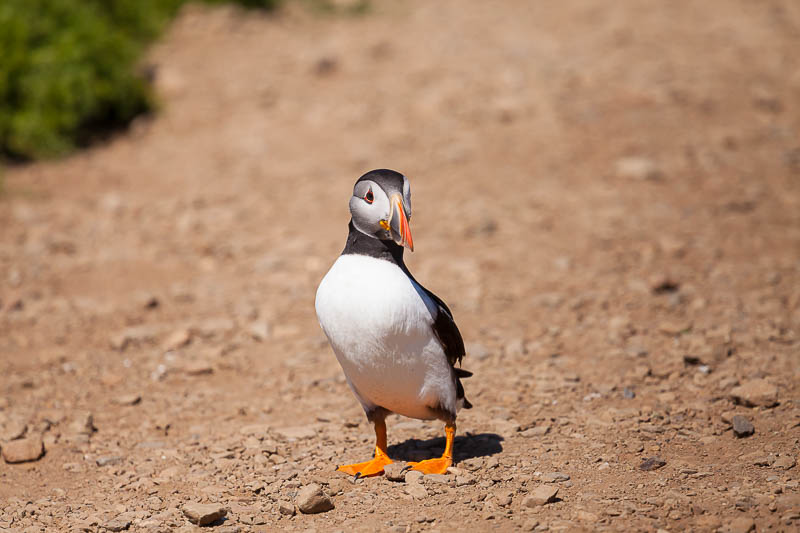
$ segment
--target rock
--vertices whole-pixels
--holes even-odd
[[[476,480],[474,476],[470,474],[462,474],[456,476],[456,487],[460,487],[472,485],[476,483]]]
[[[131,524],[131,520],[125,517],[119,516],[103,524],[104,528],[109,531],[116,532],[127,530]]]
[[[650,471],[659,469],[666,465],[666,461],[665,461],[659,457],[648,457],[639,465],[639,469],[645,471]]]
[[[740,458],[743,462],[757,466],[770,466],[774,463],[776,459],[774,455],[770,454],[765,454],[762,452],[757,451],[751,453],[740,456]]]
[[[24,437],[28,429],[28,425],[24,421],[17,419],[10,421],[6,424],[0,437],[0,440],[9,441],[16,440]]]
[[[521,432],[520,435],[527,438],[540,437],[546,435],[550,430],[550,425],[542,425],[529,428]]]
[[[249,332],[252,338],[257,341],[262,341],[266,340],[269,336],[269,326],[267,322],[262,321],[258,321],[251,324],[249,328]]]
[[[665,334],[675,336],[679,335],[692,329],[692,322],[688,321],[664,321],[658,324],[658,330]]]
[[[649,158],[641,156],[631,156],[618,159],[615,163],[615,172],[618,177],[626,179],[643,180],[657,180],[662,176],[662,172],[654,161]]]
[[[501,507],[506,507],[512,503],[512,495],[511,491],[505,490],[499,490],[494,493],[494,501]]]
[[[384,467],[384,473],[387,480],[394,481],[398,481],[405,482],[406,471],[409,467],[408,463],[404,462],[394,462]]]
[[[749,533],[755,529],[755,524],[752,518],[746,517],[740,517],[733,520],[729,525],[729,529],[730,533]]]
[[[183,347],[189,344],[191,340],[191,332],[187,329],[180,329],[169,335],[162,345],[162,348],[165,352],[175,350]]]
[[[559,488],[551,485],[539,485],[524,498],[522,504],[523,507],[531,508],[541,506],[555,501]]]
[[[128,406],[135,405],[141,402],[141,395],[134,393],[115,397],[112,401],[117,405]]]
[[[527,519],[522,526],[523,531],[534,531],[540,523],[539,520],[535,519]]]
[[[284,500],[279,500],[278,505],[278,510],[280,514],[287,516],[293,516],[295,513],[295,506],[291,502]]]
[[[734,435],[739,438],[743,438],[752,435],[754,432],[754,426],[748,419],[743,416],[739,415],[732,416],[731,422],[733,429]]]
[[[183,514],[188,518],[190,522],[196,525],[201,526],[207,525],[216,522],[227,515],[227,509],[219,504],[186,503],[183,507]]]
[[[416,470],[408,470],[405,475],[405,483],[416,483],[420,482],[424,475],[423,473]]]
[[[295,503],[300,511],[305,514],[315,514],[325,512],[334,508],[334,505],[330,498],[323,492],[322,488],[319,484],[313,483],[302,488],[298,493],[295,499]]]
[[[569,475],[559,472],[554,472],[550,473],[546,473],[541,476],[540,480],[546,483],[550,483],[566,481],[570,479]]]
[[[796,466],[796,459],[792,456],[785,455],[780,457],[774,462],[772,466],[777,469],[788,470]]]
[[[316,437],[316,433],[314,429],[308,426],[294,426],[292,427],[279,428],[274,430],[276,434],[286,440],[298,440]]]
[[[404,491],[415,499],[423,499],[428,497],[428,493],[426,489],[419,483],[412,482],[405,484]]]
[[[187,362],[183,367],[183,371],[188,375],[193,376],[205,375],[213,373],[213,368],[208,362],[200,360]]]
[[[41,438],[32,436],[24,439],[19,439],[6,443],[2,448],[2,456],[7,463],[18,463],[36,461],[44,455],[44,446]]]
[[[750,407],[772,407],[777,405],[778,390],[776,386],[770,383],[761,377],[760,379],[749,380],[731,390],[730,395],[734,402]]]
[[[449,484],[452,479],[445,474],[429,474],[424,476],[423,481],[428,482],[443,484]]]
[[[160,328],[156,326],[146,325],[128,327],[128,328],[114,335],[110,339],[110,344],[113,349],[123,351],[131,344],[142,344],[148,342],[153,342]]]
[[[122,462],[123,458],[119,456],[104,456],[97,458],[95,462],[96,462],[97,466],[101,467],[118,464]]]
[[[78,412],[75,416],[68,429],[72,433],[82,435],[91,435],[97,428],[94,426],[92,413],[88,412]]]

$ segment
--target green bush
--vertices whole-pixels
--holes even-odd
[[[136,69],[136,64],[147,44],[157,37],[185,0],[0,0],[0,155],[23,160],[63,155],[77,146],[85,145],[100,133],[128,123],[135,116],[152,108],[154,102],[148,85]],[[250,7],[274,8],[279,0],[235,0]]]

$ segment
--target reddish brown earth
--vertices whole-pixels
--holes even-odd
[[[787,1],[625,2],[474,2],[377,2],[365,16],[328,16],[294,7],[274,16],[224,9],[187,9],[149,56],[164,105],[160,113],[107,143],[63,161],[8,169],[0,214],[0,448],[34,455],[41,436],[47,453],[35,462],[0,463],[0,531],[193,531],[182,511],[188,503],[216,503],[228,511],[214,531],[363,531],[544,530],[793,531],[800,520],[800,230],[800,3]],[[460,415],[456,472],[419,481],[351,480],[332,471],[336,464],[368,459],[374,437],[315,320],[314,289],[344,245],[351,183],[375,166],[399,169],[413,180],[415,252],[407,260],[416,277],[450,304],[469,347],[463,366],[476,374],[464,384],[475,408]],[[443,442],[441,424],[390,418],[391,454],[407,460],[438,455]],[[331,496],[335,509],[317,515],[294,514],[297,493],[314,482]],[[744,415],[755,434],[736,439],[731,428],[732,414]],[[557,487],[556,501],[539,506],[534,495]]]

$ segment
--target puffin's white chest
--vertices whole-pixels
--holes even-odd
[[[321,282],[316,295],[316,311],[320,323],[352,388],[365,408],[380,406],[398,413],[417,418],[433,418],[428,406],[455,404],[455,392],[450,368],[432,328],[436,307],[422,289],[417,285],[396,265],[388,261],[362,255],[348,254],[340,257]]]

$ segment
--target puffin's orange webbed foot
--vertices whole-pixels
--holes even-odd
[[[425,474],[446,474],[448,469],[452,464],[452,458],[448,457],[439,457],[441,458],[430,459],[418,462],[412,462],[408,464],[412,466],[412,470],[420,471]]]
[[[387,456],[383,454],[377,454],[376,457],[369,461],[353,464],[340,466],[336,469],[338,471],[359,477],[368,477],[382,474],[385,466],[392,463],[392,460]]]
[[[440,458],[431,459],[418,462],[411,462],[412,470],[420,471],[425,474],[445,474],[452,463],[454,438],[456,429],[455,423],[452,422],[447,424],[445,429],[446,433],[446,441],[444,453]]]

